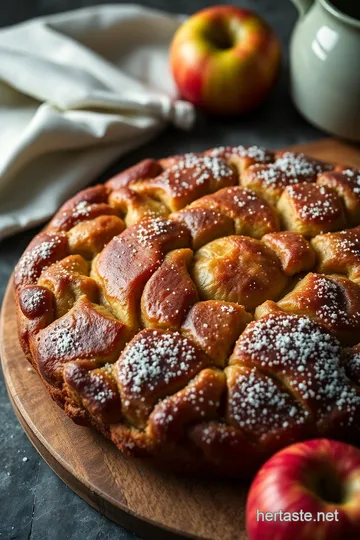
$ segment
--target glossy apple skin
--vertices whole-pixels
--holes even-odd
[[[315,439],[292,445],[282,450],[270,458],[257,473],[249,491],[246,508],[246,523],[249,540],[360,540],[360,450],[350,445],[329,439]],[[313,519],[319,511],[324,513],[338,511],[338,521],[301,521],[293,522],[256,520],[256,510],[266,513],[279,511],[288,512],[312,512]],[[315,484],[326,470],[326,479],[337,478],[344,490],[342,502],[332,503],[325,500],[316,494]]]
[[[267,24],[255,14],[247,10],[231,6],[215,6],[201,11],[189,18],[176,32],[170,50],[170,63],[174,78],[183,97],[194,104],[212,113],[224,115],[231,115],[247,112],[260,104],[267,96],[276,79],[279,70],[281,55],[279,42],[276,36]],[[227,43],[227,36],[231,36],[232,43]]]

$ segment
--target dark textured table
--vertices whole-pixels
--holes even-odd
[[[33,448],[17,422],[8,399],[2,378],[0,384],[0,539],[37,540],[100,540],[129,538],[133,536],[99,514],[72,492],[51,470]],[[234,3],[257,10],[274,28],[281,38],[284,55],[283,71],[278,84],[269,101],[258,111],[245,118],[230,120],[213,119],[199,116],[195,128],[189,133],[169,129],[155,141],[145,147],[130,154],[103,175],[102,179],[144,157],[198,150],[220,144],[247,144],[256,143],[275,148],[316,139],[324,135],[306,123],[293,108],[288,91],[287,49],[292,28],[296,19],[296,12],[289,0],[242,0]],[[13,0],[0,3],[0,26],[10,25],[32,17],[107,2],[99,0]],[[6,284],[17,260],[37,229],[24,232],[0,243],[0,303],[3,296]],[[221,3],[198,0],[146,0],[139,3],[175,12],[191,13],[207,5]]]

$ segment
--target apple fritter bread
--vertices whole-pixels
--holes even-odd
[[[295,441],[321,436],[360,444],[360,171],[342,166],[334,166],[290,152],[275,153],[256,146],[219,147],[200,154],[188,154],[156,160],[147,159],[104,183],[84,190],[63,205],[47,227],[30,244],[17,265],[14,277],[21,347],[55,400],[76,423],[95,427],[127,454],[144,457],[172,468],[230,475],[249,475],[276,450]]]

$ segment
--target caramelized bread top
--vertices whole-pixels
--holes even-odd
[[[101,185],[84,190],[65,203],[47,227],[29,245],[15,269],[14,281],[21,343],[25,353],[56,400],[76,422],[95,425],[123,451],[189,467],[233,474],[249,474],[269,455],[286,444],[312,436],[328,436],[360,444],[360,171],[341,165],[332,165],[290,152],[274,152],[255,146],[245,146],[214,148],[203,153],[144,160]]]

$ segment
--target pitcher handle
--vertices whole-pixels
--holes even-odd
[[[291,0],[297,9],[301,17],[303,17],[308,11],[314,2],[314,0]]]

